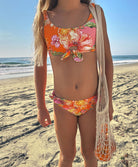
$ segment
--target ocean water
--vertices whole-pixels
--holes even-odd
[[[34,63],[32,58],[30,57],[12,57],[10,58],[0,58],[0,79],[4,79],[11,78],[27,76],[33,75],[34,69]],[[119,65],[130,64],[138,62],[138,55],[114,55],[112,56],[113,60],[113,64],[115,65]],[[50,61],[50,59],[48,56],[47,63],[47,69],[48,73],[52,73],[52,69]]]
[[[33,75],[34,69],[34,63],[32,58],[30,57],[12,57],[10,58],[0,58],[0,79],[14,78],[19,77],[28,76]],[[47,69],[48,73],[52,73],[52,68],[50,63],[48,60]]]
[[[116,65],[122,65],[136,63],[138,62],[138,55],[114,55],[112,56],[113,60],[113,64]]]

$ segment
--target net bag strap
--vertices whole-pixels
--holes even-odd
[[[109,100],[107,82],[105,72],[105,58],[104,41],[102,25],[102,21],[101,8],[99,5],[95,5],[95,8],[94,6],[90,4],[89,7],[89,8],[95,19],[96,25],[96,51],[98,66],[99,81],[98,84],[98,97],[96,107],[96,133],[95,152],[96,158],[102,161],[108,161],[111,159],[112,155],[116,148],[115,146],[115,142],[113,136],[113,135],[111,132],[109,116]]]

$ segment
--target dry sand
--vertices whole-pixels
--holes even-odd
[[[34,86],[33,76],[13,79],[0,80],[0,167],[11,167],[9,166],[18,167],[56,167],[58,163],[59,153],[59,149],[54,128],[53,111],[53,103],[49,97],[53,89],[53,74],[48,74],[47,82],[46,95],[46,99],[47,107],[49,111],[51,117],[52,123],[50,126],[45,128],[41,127],[37,120],[37,112],[35,95]],[[138,167],[138,64],[132,64],[134,65],[116,66],[114,68],[113,95],[114,116],[111,124],[116,141],[117,145],[117,150],[109,163],[104,163],[98,162],[98,167]],[[83,163],[83,159],[80,152],[80,142],[79,129],[76,138],[76,145],[77,151],[76,156],[73,163],[73,167],[84,167]],[[126,154],[126,157],[123,156]]]

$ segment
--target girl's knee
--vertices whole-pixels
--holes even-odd
[[[90,166],[97,167],[98,163],[97,165],[97,159],[96,158],[93,150],[87,149],[89,150],[82,150],[81,152],[84,159],[85,166]]]
[[[83,157],[85,160],[89,160],[93,158],[95,158],[94,150],[89,148],[87,149],[82,149],[81,147],[81,153]]]
[[[60,158],[61,160],[67,162],[65,161],[69,162],[73,162],[74,159],[76,154],[76,149],[72,150],[74,151],[62,152],[60,152]]]

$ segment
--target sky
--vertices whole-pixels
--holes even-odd
[[[32,26],[38,0],[26,0],[18,1],[20,0],[8,1],[0,0],[0,57],[32,57],[34,49],[33,44],[33,30]],[[106,20],[108,36],[109,38],[111,50],[112,55],[131,55],[138,54],[138,12],[137,8],[138,4],[138,0],[96,0],[94,1],[103,8]]]

